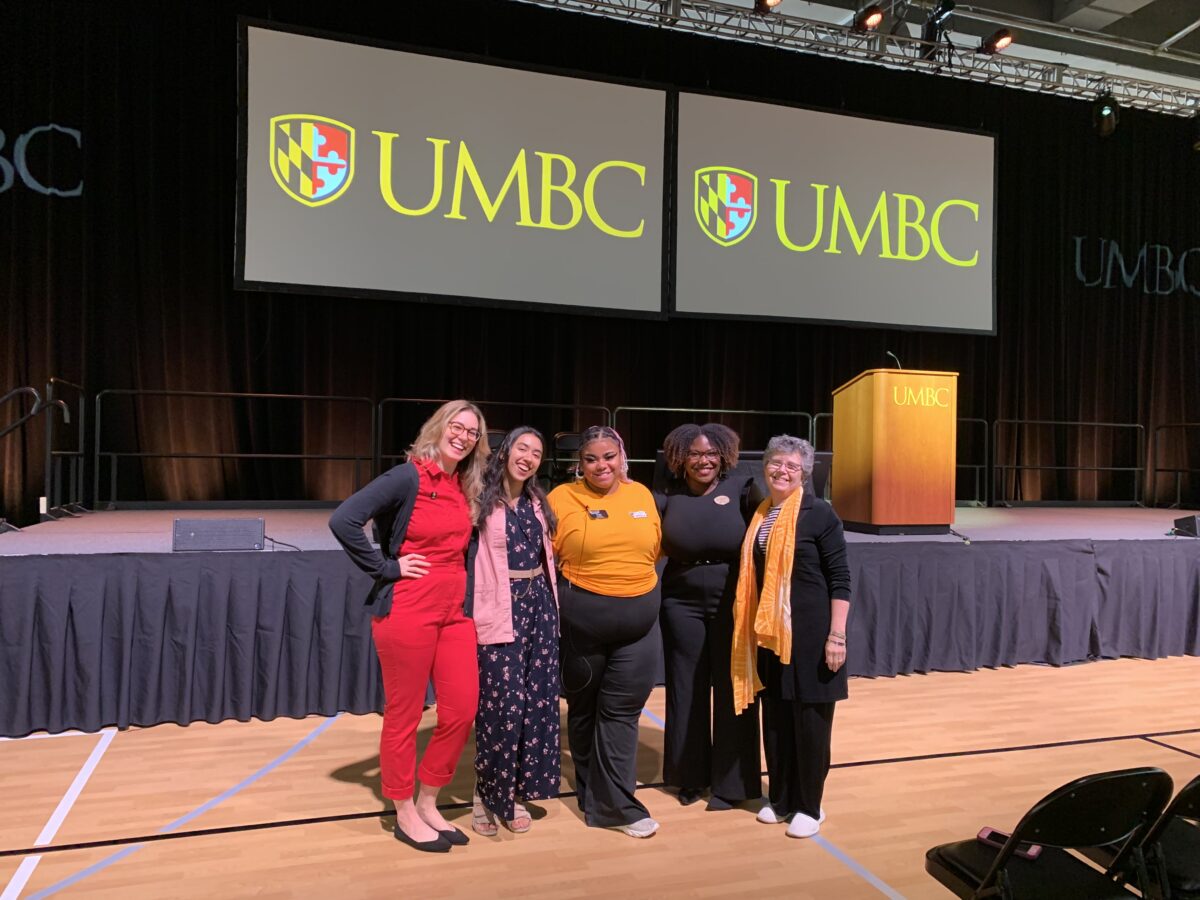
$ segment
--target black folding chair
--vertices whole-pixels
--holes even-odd
[[[553,485],[557,485],[574,477],[578,465],[581,433],[577,432],[560,432],[555,434],[553,439],[554,461],[550,478]]]
[[[1197,776],[1179,791],[1141,841],[1141,848],[1152,883],[1148,888],[1147,896],[1168,900],[1197,900],[1200,896],[1200,776]],[[1103,865],[1111,867],[1118,851],[1117,847],[1104,847],[1088,853],[1088,857]],[[1127,873],[1132,856],[1127,854],[1125,867]]]
[[[1130,854],[1140,855],[1139,842],[1162,812],[1172,793],[1172,778],[1159,768],[1146,767],[1085,776],[1057,789],[1033,806],[1023,817],[1002,848],[995,848],[975,839],[936,846],[926,853],[925,870],[958,897],[1009,900],[1098,900],[1135,896],[1114,878],[1114,873],[1127,871]],[[1109,845],[1121,848],[1103,873],[1066,851]],[[1015,855],[1019,846],[1035,843],[1043,848],[1035,860]],[[1142,865],[1135,883],[1144,892],[1147,882]]]

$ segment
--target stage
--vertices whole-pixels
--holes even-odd
[[[381,708],[382,694],[364,599],[370,581],[350,564],[325,527],[329,509],[267,509],[259,510],[123,510],[85,514],[0,536],[0,735],[123,726],[371,711]],[[1140,509],[962,509],[953,527],[963,537],[847,535],[853,583],[849,666],[853,675],[870,677],[1030,663],[1065,665],[1100,658],[1200,655],[1200,540],[1167,535],[1181,511]],[[173,519],[261,517],[265,519],[268,551],[171,553]]]
[[[47,522],[0,536],[0,556],[142,553],[171,553],[172,522],[177,518],[199,519],[264,518],[266,536],[306,551],[340,549],[326,526],[333,505],[328,508],[234,510],[164,509],[107,511]],[[1186,515],[1186,511],[1138,508],[1079,509],[1064,508],[958,508],[953,528],[962,535],[910,535],[888,536],[846,533],[848,543],[961,543],[964,537],[972,542],[1098,540],[1168,540],[1174,519]],[[276,543],[278,551],[288,549]]]

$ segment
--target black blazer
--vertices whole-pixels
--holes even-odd
[[[356,566],[374,578],[374,584],[365,601],[374,616],[386,616],[391,610],[393,593],[392,585],[402,577],[397,556],[403,544],[419,490],[419,475],[414,463],[406,462],[387,471],[341,503],[330,517],[329,528]],[[469,617],[472,613],[474,558],[477,542],[474,532],[463,559],[468,579],[463,611]],[[379,547],[373,546],[364,533],[365,524],[373,519],[379,540]]]

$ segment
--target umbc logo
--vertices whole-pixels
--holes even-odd
[[[855,186],[848,193],[841,185],[809,182],[807,190],[792,186],[791,179],[769,178],[773,187],[761,201],[771,207],[764,215],[774,219],[775,238],[782,249],[794,253],[842,254],[848,242],[856,256],[876,255],[880,258],[914,264],[931,256],[952,267],[972,268],[980,264],[980,246],[986,246],[991,234],[979,228],[981,203],[969,199],[952,197],[931,203],[914,194],[881,189],[870,206],[874,189]],[[748,237],[754,226],[760,202],[757,176],[731,166],[710,166],[695,170],[695,215],[703,233],[721,247],[733,246]],[[799,220],[811,215],[811,239],[797,238],[807,230]],[[946,236],[955,247],[946,247]],[[943,221],[950,215],[955,216],[952,222]]]
[[[352,127],[333,119],[314,115],[282,115],[271,118],[270,159],[271,169],[279,186],[296,201],[311,207],[321,206],[336,199],[347,189],[353,178],[355,133]]]
[[[754,226],[757,210],[757,177],[743,170],[720,166],[700,168],[695,173],[695,213],[703,232],[716,243],[723,246],[732,246],[748,236]]]

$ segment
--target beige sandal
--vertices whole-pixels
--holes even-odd
[[[473,831],[482,836],[488,837],[495,836],[499,830],[494,814],[484,806],[478,793],[473,793],[472,819],[471,826]]]
[[[513,833],[523,833],[530,830],[532,823],[532,819],[527,810],[520,802],[514,802],[514,818],[510,821],[505,822],[506,827]]]

